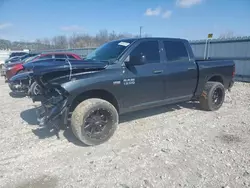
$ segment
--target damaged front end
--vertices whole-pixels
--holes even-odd
[[[53,98],[51,98],[45,102],[39,107],[38,107],[36,112],[37,114],[37,120],[40,126],[44,126],[50,123],[53,123],[55,120],[62,119],[58,117],[60,116],[65,117],[63,122],[60,122],[60,124],[63,123],[64,125],[67,124],[67,117],[66,119],[68,112],[67,103],[67,99],[62,100],[57,103],[56,104],[52,102]],[[58,100],[57,98],[56,100]]]
[[[32,79],[32,72],[23,72],[25,73],[20,73],[12,77],[8,82],[9,87],[13,92],[18,93],[25,93],[27,94],[29,88],[33,80]]]
[[[25,83],[22,82],[24,81],[20,81],[18,82],[10,82],[8,83],[9,87],[12,91],[12,92],[19,93],[27,93],[29,88],[29,84]]]
[[[37,119],[40,126],[51,125],[56,128],[59,129],[58,125],[64,125],[64,126],[68,124],[69,110],[72,101],[70,101],[72,93],[69,93],[62,85],[69,82],[76,82],[73,80],[83,79],[88,74],[94,71],[99,71],[105,69],[106,64],[102,63],[93,63],[82,62],[75,63],[69,62],[65,65],[51,66],[44,66],[44,68],[39,68],[39,71],[35,66],[34,70],[33,68],[34,74],[33,78],[40,88],[40,94],[38,95],[31,96],[33,103],[37,101],[41,102],[41,106],[37,108]]]
[[[67,124],[68,116],[68,93],[65,91],[58,85],[59,86],[45,86],[49,88],[45,88],[47,89],[46,91],[44,87],[42,90],[42,95],[32,96],[32,98],[33,102],[37,101],[41,101],[41,106],[37,108],[36,112],[37,116],[37,120],[40,126],[50,125],[57,126],[60,124],[66,125]]]

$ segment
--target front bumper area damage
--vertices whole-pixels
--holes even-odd
[[[20,73],[14,76],[10,79],[8,81],[9,88],[14,92],[26,93],[27,95],[28,91],[28,90],[31,85],[33,80],[32,77],[32,73],[31,71],[29,72]]]
[[[14,92],[28,93],[27,92],[29,88],[29,85],[25,84],[22,84],[22,82],[20,83],[13,82],[9,82],[8,84],[10,89]]]
[[[66,125],[68,120],[68,105],[67,107],[68,100],[67,98],[60,101],[56,101],[55,99],[51,98],[44,102],[44,101],[41,102],[41,106],[36,109],[37,119],[39,126],[52,126],[52,128],[56,128],[58,130],[60,129],[59,125]]]

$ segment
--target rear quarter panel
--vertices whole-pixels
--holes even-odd
[[[232,60],[212,60],[210,61],[197,61],[198,66],[199,70],[199,79],[196,92],[196,96],[199,96],[202,92],[206,83],[213,77],[216,76],[218,76],[222,78],[223,84],[226,89],[229,87],[229,83],[232,81],[233,77],[232,72],[233,74],[235,64],[234,63]]]

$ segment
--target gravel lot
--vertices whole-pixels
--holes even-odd
[[[29,98],[11,98],[8,86],[1,77],[0,82],[0,93],[1,103],[0,108],[1,126],[0,141],[0,187],[12,187],[25,188],[29,187],[42,188],[100,187],[110,188],[114,187],[129,188],[146,187],[150,188],[173,187],[228,187],[233,188],[250,187],[250,84],[244,83],[236,83],[221,109],[215,112],[206,112],[199,110],[197,103],[188,103],[138,112],[121,117],[121,123],[117,131],[110,141],[96,147],[84,147],[75,139],[70,130],[61,131],[59,140],[54,133],[45,128],[39,128],[36,124],[35,106],[40,104],[34,104]]]

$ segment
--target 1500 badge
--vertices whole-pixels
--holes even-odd
[[[124,79],[123,81],[124,85],[130,85],[135,84],[135,79],[133,78],[129,78],[131,79]]]

